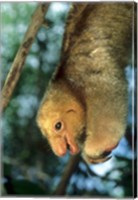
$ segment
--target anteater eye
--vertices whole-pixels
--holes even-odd
[[[57,131],[61,130],[62,126],[62,123],[60,122],[58,122],[55,124],[55,128]]]

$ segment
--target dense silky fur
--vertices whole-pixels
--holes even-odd
[[[63,49],[61,63],[54,74],[46,94],[39,109],[37,120],[39,126],[44,134],[49,137],[49,133],[53,137],[51,146],[56,154],[56,139],[57,136],[49,130],[45,130],[43,128],[48,120],[53,118],[48,118],[48,113],[60,113],[60,118],[66,118],[63,109],[67,106],[66,110],[73,107],[75,114],[74,123],[69,123],[74,113],[71,113],[70,117],[65,121],[71,128],[70,134],[72,139],[71,146],[75,146],[73,153],[77,153],[80,146],[84,159],[88,162],[96,163],[105,161],[106,159],[102,156],[104,152],[114,149],[124,134],[125,133],[127,117],[127,81],[126,81],[124,69],[127,64],[131,50],[132,36],[132,31],[133,3],[105,3],[92,3],[74,4],[74,8],[69,16],[63,44]],[[81,134],[84,127],[85,129],[85,140],[80,144],[76,137]],[[66,134],[64,131],[64,143],[65,141]],[[66,153],[66,146],[64,152],[62,155]],[[42,120],[42,112],[43,114],[43,120]]]

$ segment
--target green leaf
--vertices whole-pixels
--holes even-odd
[[[12,165],[8,163],[6,163],[4,162],[3,166],[4,178],[6,176],[10,176],[11,174]]]
[[[27,180],[13,180],[12,183],[14,190],[16,194],[27,195],[42,195],[46,194],[46,190],[45,192],[38,184],[31,182]]]

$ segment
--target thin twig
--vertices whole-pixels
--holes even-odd
[[[70,179],[71,177],[78,165],[80,160],[80,155],[75,155],[77,156],[72,156],[66,166],[64,171],[60,182],[54,193],[54,195],[65,195],[66,190]]]
[[[9,102],[14,90],[21,73],[24,63],[31,46],[36,35],[38,31],[42,24],[43,24],[45,15],[48,9],[49,5],[48,3],[41,3],[37,8],[32,17],[31,23],[30,24],[26,33],[23,41],[17,53],[13,63],[10,70],[8,74],[4,85],[2,90],[1,103],[1,112],[6,108]]]

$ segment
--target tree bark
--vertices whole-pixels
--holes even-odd
[[[24,38],[24,39],[17,53],[13,63],[9,72],[6,79],[5,83],[3,87],[1,96],[0,100],[1,102],[1,106],[0,111],[2,112],[7,106],[9,102],[15,88],[18,80],[20,76],[24,63],[31,46],[36,35],[39,29],[43,23],[45,19],[44,18],[49,6],[49,4],[47,3],[41,3],[37,8],[32,17],[32,19]]]
[[[65,195],[68,184],[71,177],[78,165],[81,158],[80,159],[80,155],[75,155],[77,156],[72,156],[66,166],[62,176],[61,179],[61,180],[54,194],[55,195]]]

